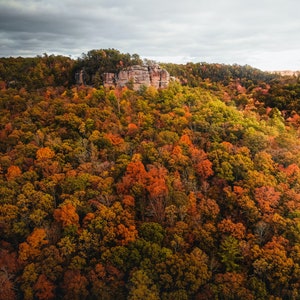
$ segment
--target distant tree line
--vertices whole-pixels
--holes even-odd
[[[18,57],[0,58],[0,84],[4,85],[8,88],[24,88],[31,91],[48,87],[71,87],[75,85],[81,70],[84,75],[84,83],[90,86],[98,87],[103,84],[103,73],[108,72],[117,73],[122,69],[134,65],[144,63],[138,54],[121,53],[118,49],[100,49],[98,50],[91,50],[86,53],[83,53],[81,57],[75,60],[69,57],[58,55],[47,55],[46,53],[41,56],[31,57]],[[186,64],[181,64],[165,63],[160,65],[185,86],[206,88],[218,94],[224,90],[234,97],[238,105],[247,102],[246,98],[252,95],[259,101],[270,107],[276,107],[281,110],[286,111],[288,116],[293,112],[298,112],[300,108],[299,104],[300,96],[300,82],[299,77],[282,77],[278,74],[267,73],[248,65],[242,66],[236,64],[230,65],[213,63],[211,64],[203,62],[195,63],[190,62]],[[237,92],[237,86],[242,87],[244,91],[242,96],[240,91]]]

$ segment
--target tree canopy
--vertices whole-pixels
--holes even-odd
[[[46,55],[34,58],[0,58],[0,274],[1,288],[0,299],[300,299],[300,210],[299,77],[286,77],[265,73],[247,66],[208,64],[164,65],[177,79],[165,89],[144,87],[137,91],[126,88],[104,88],[98,75],[142,62],[138,55],[123,54],[114,49],[92,50],[75,61],[66,57]],[[87,85],[75,85],[74,73],[84,67],[89,77]]]

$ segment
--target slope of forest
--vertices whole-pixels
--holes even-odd
[[[137,55],[122,54],[114,49],[92,51],[76,61],[66,57],[46,55],[34,58],[0,58],[0,276],[1,288],[0,299],[253,299],[300,299],[300,106],[300,81],[297,77],[284,78],[246,66],[210,64],[162,65],[179,80],[171,83],[168,88],[158,90],[153,87],[143,87],[137,92],[129,88],[105,89],[101,84],[101,73],[142,62]],[[74,86],[74,73],[83,67],[87,73],[89,86]]]

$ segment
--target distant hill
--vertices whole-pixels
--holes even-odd
[[[87,54],[83,54],[81,58],[74,60],[69,57],[50,55],[46,54],[32,58],[25,58],[21,57],[15,58],[0,58],[0,80],[7,86],[18,88],[23,87],[32,90],[49,86],[68,86],[75,85],[78,75],[83,69],[84,73],[84,84],[97,87],[104,84],[104,73],[113,73],[118,74],[120,71],[135,65],[143,65],[142,59],[136,54],[122,53],[115,49],[100,49],[98,50],[91,50]],[[268,83],[278,77],[277,73],[264,72],[247,65],[245,66],[236,65],[214,64],[202,63],[173,64],[169,63],[160,64],[160,66],[168,71],[170,75],[178,78],[183,85],[194,86],[199,86],[204,81],[208,79],[212,82],[218,82],[227,85],[233,80],[240,80],[247,86],[263,81]]]
[[[272,71],[269,73],[274,74],[278,74],[282,76],[296,76],[296,77],[300,75],[300,71],[299,71],[283,70],[281,71]]]

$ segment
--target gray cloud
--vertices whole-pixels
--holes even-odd
[[[76,57],[92,49],[109,48],[116,48],[123,52],[138,53],[140,56],[161,61],[178,62],[183,63],[188,61],[201,62],[205,61],[210,62],[248,64],[263,69],[300,69],[300,20],[297,14],[300,7],[298,0],[217,0],[213,1],[193,0],[175,0],[171,2],[166,0],[84,0],[80,1],[62,0],[0,0],[0,56],[35,56],[43,53],[69,55]]]

